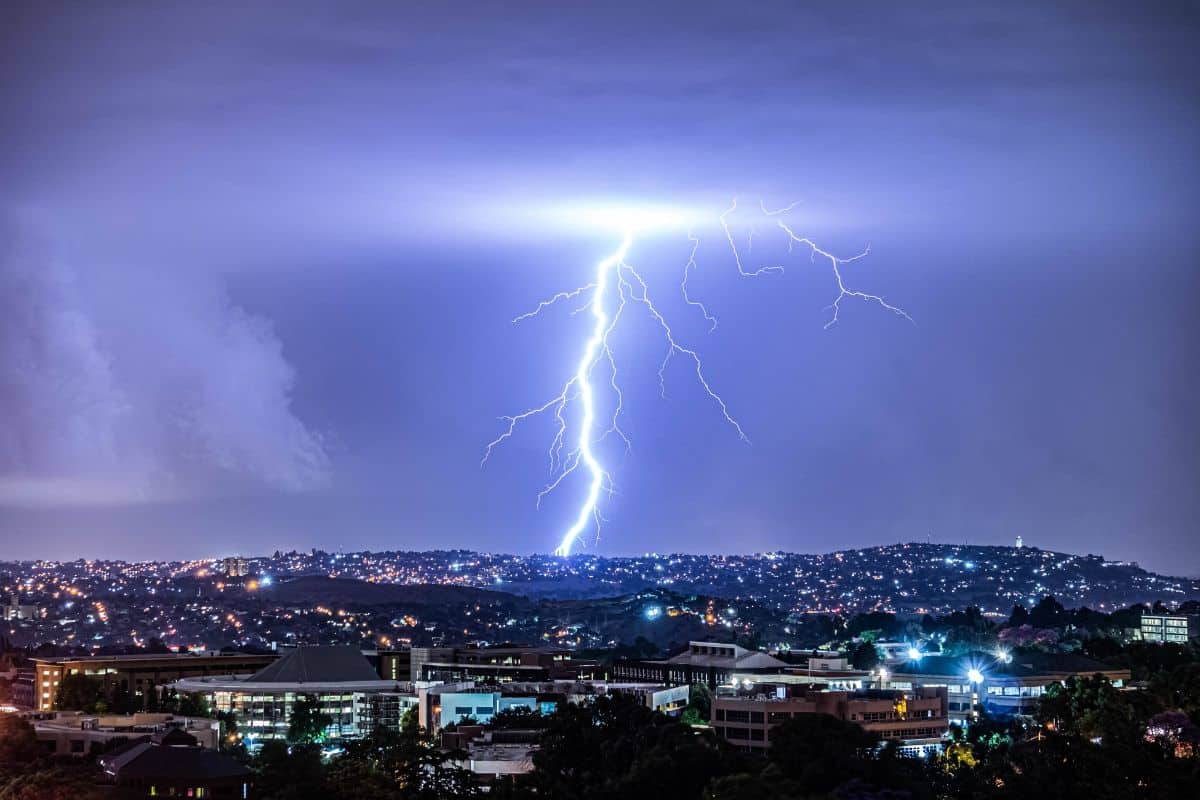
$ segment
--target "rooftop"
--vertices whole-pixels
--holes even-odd
[[[250,677],[248,683],[327,683],[379,681],[381,677],[357,648],[350,646],[301,646],[288,653]]]
[[[256,659],[273,658],[275,654],[265,653],[261,654],[237,652],[233,653],[193,652],[189,651],[182,653],[148,653],[43,657],[32,657],[33,662],[49,664],[58,664],[82,662],[93,663],[119,661],[165,661],[189,659]]]
[[[121,781],[155,779],[176,781],[193,780],[207,780],[244,777],[252,774],[250,770],[229,756],[207,749],[181,744],[177,745],[168,740],[161,743],[143,741],[114,752],[102,758],[101,763],[106,772]]]
[[[694,641],[689,643],[687,650],[666,660],[670,664],[685,664],[697,666],[710,666],[741,670],[768,669],[785,669],[788,664],[764,652],[748,650],[738,645],[729,643],[701,642]]]
[[[1128,675],[1129,671],[1112,667],[1096,660],[1072,653],[1053,653],[1033,652],[1012,654],[1009,660],[1003,660],[994,653],[977,651],[960,656],[925,655],[919,660],[912,660],[896,665],[890,670],[893,677],[915,675],[954,677],[965,677],[968,670],[973,668],[992,678],[1023,678],[1122,673]]]

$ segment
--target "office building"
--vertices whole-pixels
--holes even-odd
[[[611,674],[615,679],[688,686],[696,684],[705,684],[714,689],[720,685],[730,685],[735,676],[755,676],[776,675],[786,672],[790,665],[766,653],[748,650],[736,644],[692,641],[684,652],[664,660],[642,659],[618,659],[612,665]]]
[[[581,704],[593,701],[597,696],[617,693],[634,696],[649,708],[672,716],[680,714],[688,703],[689,686],[667,686],[662,684],[588,680],[558,680],[530,682],[510,682],[486,688],[469,681],[455,683],[418,686],[416,690],[419,703],[419,724],[428,730],[435,732],[452,723],[456,725],[465,721],[486,724],[491,722],[494,715],[505,710],[522,708],[548,715],[564,704]]]
[[[364,655],[372,664],[381,678],[396,681],[412,681],[412,669],[411,665],[412,649],[381,649],[374,651],[364,651]]]
[[[454,762],[461,768],[471,771],[483,785],[500,778],[527,774],[533,771],[533,754],[537,750],[540,731],[532,730],[504,730],[486,731],[482,726],[460,725],[455,731],[441,733],[441,749],[460,755]]]
[[[23,668],[18,670],[10,685],[12,704],[17,710],[32,710],[37,707],[38,697],[36,670]]]
[[[587,679],[600,677],[598,662],[576,659],[570,650],[522,645],[504,645],[487,647],[416,647],[411,649],[409,659],[411,680],[415,682],[428,681],[447,682],[472,681],[505,682],[512,681],[541,681],[565,679]]]
[[[896,741],[903,752],[925,755],[940,748],[949,726],[947,695],[946,687],[931,687],[907,691],[870,689],[854,691],[819,691],[793,685],[764,683],[749,690],[720,690],[713,699],[711,723],[719,737],[742,749],[751,751],[768,749],[771,743],[771,732],[778,725],[797,716],[823,714],[854,723],[879,736],[882,741]]]
[[[304,697],[315,697],[321,710],[332,719],[324,734],[329,740],[365,737],[377,725],[398,725],[406,709],[416,703],[403,701],[403,686],[395,681],[382,679],[359,650],[349,646],[300,646],[252,675],[183,678],[172,685],[179,693],[194,692],[205,697],[213,711],[232,712],[248,746],[252,747],[266,738],[285,738],[295,704]]]
[[[35,715],[31,720],[38,741],[50,754],[61,755],[86,756],[95,749],[106,750],[115,743],[142,741],[178,729],[190,735],[198,746],[216,750],[219,744],[220,724],[215,719],[176,716],[164,713],[141,713],[129,715],[86,715],[75,711]]]
[[[6,604],[0,605],[0,619],[7,622],[26,620],[30,620],[41,615],[39,607],[33,604],[24,604],[20,603],[18,594],[14,593],[10,597],[10,602]]]
[[[810,686],[827,690],[854,691],[871,687],[877,675],[869,671],[854,669],[847,658],[839,653],[815,651],[810,654],[802,666],[791,665],[784,674],[769,676],[766,680],[772,683],[787,683]],[[736,674],[730,685],[736,687],[755,683],[755,676]]]
[[[223,564],[225,577],[246,577],[249,573],[249,565],[246,559],[239,556],[225,557]]]
[[[1121,688],[1130,677],[1129,669],[1114,669],[1100,662],[1075,654],[1031,652],[1007,655],[977,652],[958,657],[930,655],[892,667],[879,680],[883,688],[907,690],[929,687],[947,689],[950,720],[957,722],[967,722],[976,718],[983,708],[993,715],[1002,717],[1031,714],[1041,696],[1050,685],[1060,683],[1071,677],[1088,677],[1098,674]]]
[[[1176,614],[1143,614],[1141,618],[1140,631],[1141,639],[1148,642],[1185,644],[1191,639],[1200,635],[1200,615]]]
[[[98,679],[107,694],[119,687],[136,700],[159,688],[182,678],[215,675],[249,674],[258,671],[275,660],[276,654],[190,654],[143,654],[129,655],[34,658],[36,702],[34,706],[39,711],[54,710],[57,691],[64,675],[80,674]]]

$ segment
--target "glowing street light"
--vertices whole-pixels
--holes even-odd
[[[907,653],[908,659],[911,661],[919,661],[924,655],[916,646],[909,646]]]
[[[980,670],[976,668],[970,668],[968,671],[967,676],[970,683],[975,684],[979,684],[984,681],[984,677]]]

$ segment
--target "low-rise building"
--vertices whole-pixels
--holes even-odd
[[[790,665],[785,674],[767,677],[767,682],[818,686],[827,690],[855,691],[861,689],[870,688],[876,677],[871,671],[854,669],[846,656],[836,653],[818,651],[810,654],[802,666]],[[731,685],[736,687],[755,684],[755,677],[746,675],[735,675]]]
[[[55,710],[57,691],[63,677],[75,673],[98,679],[107,693],[119,687],[133,698],[141,698],[160,687],[184,678],[217,675],[251,674],[267,666],[277,658],[276,654],[221,653],[217,654],[172,653],[99,656],[85,656],[34,658],[36,701],[34,707],[38,710]]]
[[[37,707],[38,694],[36,690],[37,682],[36,670],[29,668],[19,668],[11,683],[11,694],[13,706],[19,710],[31,710]]]
[[[194,737],[179,729],[173,729],[145,740],[127,745],[99,758],[98,763],[107,778],[124,789],[125,796],[200,798],[237,798],[244,800],[249,797],[252,772],[230,756],[198,746]]]
[[[38,741],[53,755],[85,756],[95,749],[106,749],[115,742],[148,740],[152,737],[178,728],[191,736],[199,747],[218,749],[221,727],[217,720],[197,717],[177,717],[171,714],[143,713],[128,715],[87,715],[77,712],[53,712],[32,716],[31,721]]]
[[[404,649],[381,649],[371,652],[364,651],[364,654],[376,669],[380,677],[387,680],[402,681],[412,681],[411,665],[412,651],[406,648]]]
[[[550,714],[563,704],[577,704],[589,702],[598,696],[609,694],[625,694],[635,696],[649,708],[670,715],[679,715],[688,703],[689,686],[668,686],[661,684],[629,682],[560,680],[535,682],[512,682],[493,687],[481,687],[471,682],[419,686],[419,724],[428,730],[437,731],[452,723],[457,725],[465,720],[488,724],[496,714],[506,710],[522,708],[542,714]]]
[[[1050,685],[1063,682],[1071,676],[1086,677],[1098,674],[1120,687],[1131,678],[1129,669],[1115,669],[1095,660],[1075,654],[1034,652],[1009,654],[974,653],[958,657],[929,655],[895,666],[881,678],[880,683],[886,688],[908,690],[926,687],[944,687],[947,691],[951,721],[965,722],[974,719],[983,708],[995,716],[1008,716],[1032,713],[1040,697]]]
[[[786,672],[790,665],[766,653],[747,649],[732,643],[691,641],[686,650],[665,660],[641,659],[618,659],[612,664],[611,674],[615,679],[687,686],[705,684],[714,689],[720,685],[730,685],[735,676],[753,676],[776,675]]]
[[[273,663],[252,675],[184,678],[171,685],[179,692],[199,693],[215,711],[232,713],[248,746],[253,747],[264,738],[285,738],[296,702],[305,697],[315,698],[321,710],[332,719],[325,732],[327,739],[351,739],[366,736],[378,725],[398,725],[408,707],[414,704],[405,702],[405,686],[395,681],[381,679],[369,662],[357,648],[346,646],[301,646],[287,653]]]
[[[441,737],[442,748],[460,756],[454,760],[461,767],[474,773],[482,784],[486,784],[492,780],[530,773],[533,769],[533,754],[537,749],[540,730],[500,730],[488,731],[479,726],[464,725],[451,732],[444,732]]]
[[[1186,644],[1190,639],[1200,636],[1200,615],[1180,614],[1143,614],[1141,618],[1140,633],[1141,640],[1150,642]]]
[[[40,616],[40,608],[34,604],[24,604],[20,603],[19,596],[14,592],[10,597],[10,602],[6,604],[0,604],[0,620],[12,622],[11,621],[29,620]]]
[[[564,679],[586,679],[599,677],[597,662],[577,659],[570,650],[522,645],[503,645],[484,647],[418,647],[411,650],[409,660],[412,681],[440,681],[444,682],[475,681],[503,682],[508,681],[540,681]]]
[[[896,741],[903,751],[920,755],[938,749],[948,730],[949,720],[946,688],[932,687],[907,691],[870,689],[855,691],[825,691],[788,684],[762,684],[751,690],[722,690],[713,698],[711,723],[718,736],[744,750],[765,750],[770,746],[772,729],[795,716],[824,714],[857,724],[886,741]]]

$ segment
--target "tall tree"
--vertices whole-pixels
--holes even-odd
[[[322,710],[318,698],[310,693],[296,699],[293,705],[292,713],[287,734],[287,742],[294,744],[308,744],[322,742],[326,737],[326,730],[333,722],[333,718]]]
[[[862,642],[854,648],[851,654],[851,662],[854,668],[860,670],[870,670],[879,665],[881,659],[878,650],[874,644],[870,642]]]
[[[63,676],[60,681],[55,700],[55,707],[64,710],[77,710],[87,712],[94,712],[104,695],[103,686],[97,678],[77,673],[72,673]]]

